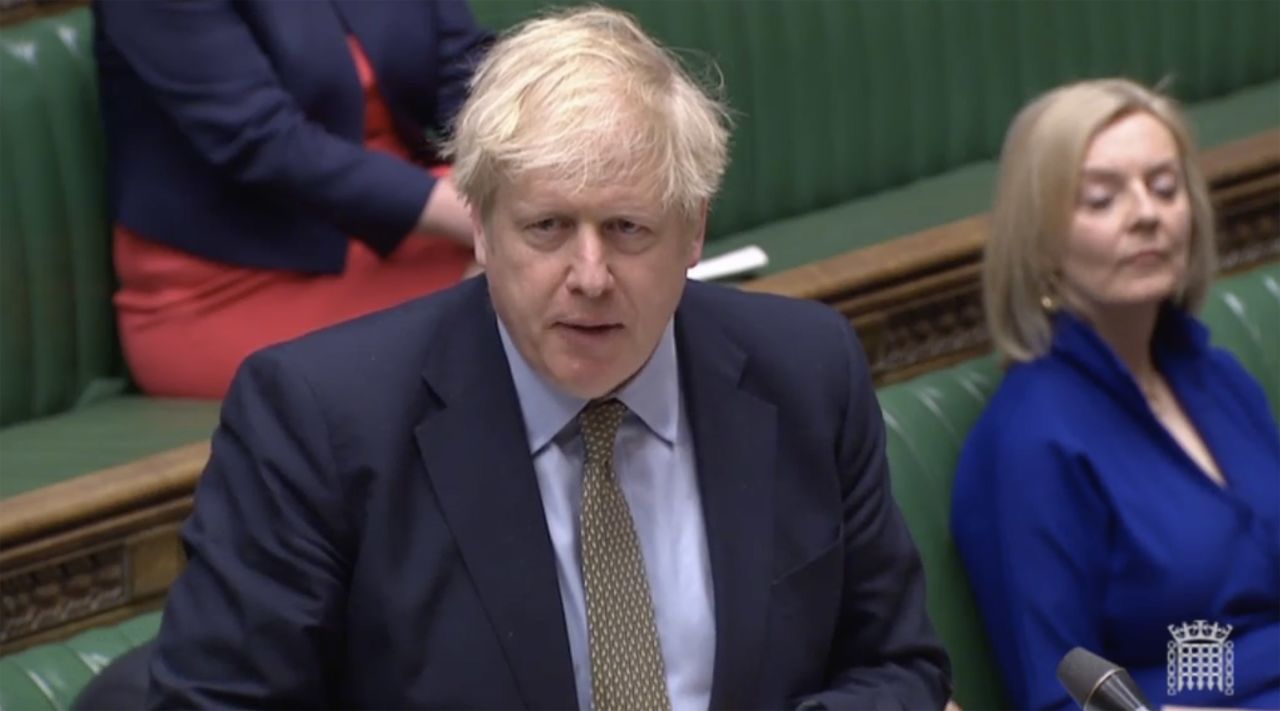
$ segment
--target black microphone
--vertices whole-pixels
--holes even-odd
[[[1057,677],[1072,697],[1084,711],[1151,711],[1152,706],[1127,671],[1115,664],[1080,647],[1075,647],[1063,658],[1057,670]]]

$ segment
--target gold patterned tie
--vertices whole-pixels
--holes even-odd
[[[586,452],[581,520],[582,540],[582,562],[586,603],[594,707],[597,711],[644,710],[666,710],[670,708],[663,662],[643,559],[630,512],[614,472],[613,451],[616,434],[627,409],[619,400],[590,403],[579,416]]]

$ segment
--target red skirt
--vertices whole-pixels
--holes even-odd
[[[320,328],[386,308],[457,283],[472,260],[472,250],[446,238],[410,236],[388,258],[381,258],[361,241],[350,240],[344,273],[331,276],[247,268],[215,262],[145,239],[117,225],[114,235],[114,256],[120,287],[114,298],[124,355],[135,381],[145,393],[161,396],[223,398],[238,365],[252,352]]]
[[[114,260],[120,287],[114,299],[125,358],[135,381],[143,391],[151,395],[221,399],[241,361],[254,351],[336,323],[386,308],[457,283],[472,260],[472,249],[442,237],[408,236],[388,258],[380,258],[365,243],[350,239],[345,269],[340,275],[315,275],[241,267],[208,260],[144,238],[117,224],[114,233]],[[381,96],[374,71],[360,43],[352,35],[347,43],[366,97],[364,146],[409,159],[410,153],[394,132],[390,112]],[[430,169],[438,177],[449,171],[443,166]]]

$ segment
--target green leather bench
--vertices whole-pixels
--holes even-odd
[[[968,711],[1008,708],[966,576],[949,532],[950,502],[954,467],[966,434],[1001,378],[994,357],[988,356],[881,389],[878,394],[885,418],[894,492],[925,560],[930,613],[953,659],[957,701]],[[64,709],[93,674],[114,657],[151,638],[158,626],[158,613],[151,613],[112,627],[89,631],[66,641],[38,647],[0,659],[0,711],[16,709]],[[1280,264],[1271,264],[1217,283],[1203,314],[1216,344],[1232,350],[1254,376],[1261,380],[1276,414],[1280,418]]]
[[[193,479],[199,468],[199,442],[207,441],[216,423],[218,403],[148,398],[130,392],[117,341],[111,298],[113,281],[103,179],[103,151],[92,60],[89,10],[77,10],[0,29],[0,651],[62,636],[77,626],[114,620],[156,606],[182,557],[170,533],[190,500],[190,489],[174,493],[171,481]],[[187,464],[143,459],[182,445],[193,455]]]
[[[878,390],[878,394],[885,417],[888,449],[895,494],[925,560],[930,613],[952,657],[955,669],[957,701],[966,709],[1008,708],[962,563],[950,535],[950,507],[954,470],[965,438],[1000,381],[1000,372],[994,356],[986,356]],[[1210,328],[1214,344],[1232,351],[1262,384],[1276,417],[1280,420],[1280,263],[1273,263],[1217,282],[1201,315]]]
[[[715,61],[723,70],[726,94],[737,115],[732,164],[712,217],[710,254],[754,242],[766,248],[772,260],[766,274],[985,210],[998,145],[1009,117],[1028,96],[1075,76],[1124,73],[1149,81],[1175,75],[1178,95],[1191,103],[1205,143],[1211,145],[1280,125],[1280,51],[1271,33],[1280,23],[1280,4],[1263,0],[1217,4],[1204,0],[1177,3],[979,2],[842,2],[745,3],[614,1],[670,45]],[[0,429],[0,498],[205,437],[215,422],[217,406],[158,402],[129,395],[109,301],[112,285],[102,176],[103,150],[97,118],[89,12],[81,9],[0,29],[0,278]],[[546,7],[542,0],[489,0],[473,3],[480,22],[501,29]],[[1090,37],[1088,53],[1059,37]],[[112,423],[101,431],[86,423]]]
[[[1206,146],[1280,125],[1280,48],[1270,35],[1280,21],[1280,4],[1268,1],[1153,3],[1003,2],[748,2],[616,0],[670,45],[700,52],[722,66],[728,100],[738,114],[732,165],[712,218],[710,254],[753,242],[771,252],[770,272],[985,210],[994,156],[1009,116],[1029,95],[1072,77],[1124,72],[1150,82],[1173,73],[1178,95],[1190,102]],[[115,336],[109,246],[88,10],[76,10],[0,29],[0,502],[28,509],[24,494],[49,492],[42,503],[65,496],[46,485],[82,481],[81,475],[206,438],[216,422],[217,404],[147,398],[131,393]],[[474,3],[481,22],[504,28],[544,5],[537,0],[486,0]],[[1089,52],[1058,37],[1089,37]],[[0,537],[0,560],[14,551],[11,539]],[[33,585],[48,571],[22,572]],[[118,509],[120,521],[134,514]]]
[[[45,645],[0,658],[0,711],[42,711],[46,709],[68,710],[76,697],[92,678],[117,657],[154,637],[160,626],[160,612],[152,612],[116,625],[89,630],[64,641]]]
[[[91,51],[90,17],[87,8],[0,30],[0,499],[169,448],[207,438],[216,424],[217,406],[213,403],[146,398],[127,392],[127,377],[117,343],[111,297],[113,282],[103,180],[103,153]]]
[[[719,67],[736,123],[731,162],[720,197],[712,209],[708,255],[751,244],[763,246],[772,260],[762,276],[985,211],[989,206],[996,157],[1008,123],[1029,97],[1058,84],[1084,77],[1126,75],[1153,84],[1169,76],[1174,94],[1189,105],[1204,146],[1214,146],[1280,125],[1280,43],[1275,42],[1275,28],[1280,26],[1280,4],[1268,0],[1151,2],[1132,0],[1114,2],[970,0],[763,2],[605,0],[634,14],[649,31],[693,60],[712,59]],[[543,9],[545,0],[485,0],[472,3],[480,22],[500,29]]]

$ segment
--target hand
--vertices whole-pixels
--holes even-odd
[[[439,178],[426,203],[416,226],[416,232],[445,236],[467,246],[472,245],[474,240],[473,230],[469,212],[465,202],[457,191],[450,176],[444,176]]]

